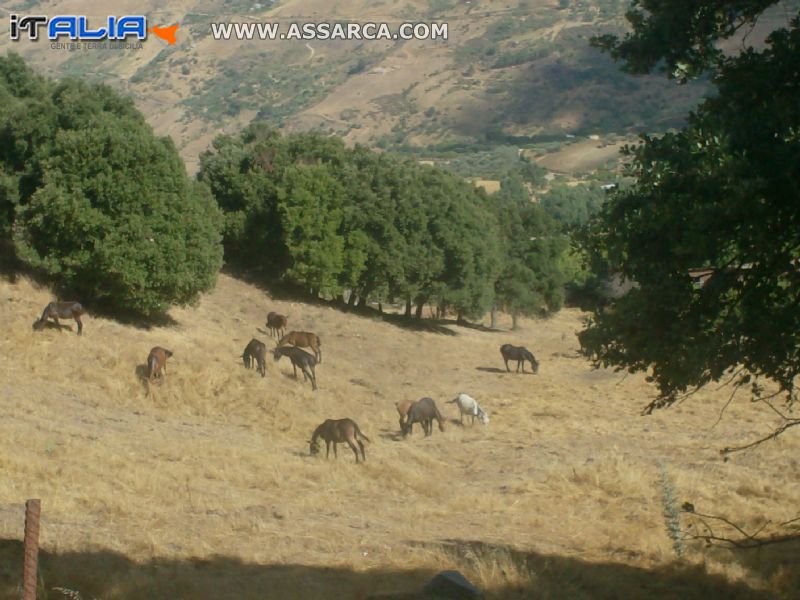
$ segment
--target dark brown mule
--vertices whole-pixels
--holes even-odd
[[[321,437],[326,443],[326,458],[329,457],[330,449],[330,445],[333,444],[334,454],[338,459],[337,448],[337,444],[346,442],[354,452],[357,464],[359,461],[359,455],[356,446],[356,442],[360,449],[362,458],[365,462],[365,455],[364,446],[361,439],[371,443],[369,439],[361,431],[356,423],[352,419],[346,418],[336,420],[328,419],[316,428],[309,443],[310,447],[310,454],[315,455],[319,453],[320,449],[317,439]]]
[[[321,350],[321,342],[319,336],[311,332],[303,332],[293,331],[279,339],[278,346],[292,345],[296,347],[309,347],[313,350],[317,363],[322,363]]]
[[[285,334],[285,330],[288,325],[288,317],[274,312],[268,312],[266,325],[269,330],[270,337],[281,337]]]
[[[522,372],[525,373],[524,366],[525,359],[531,363],[533,373],[538,373],[539,364],[533,354],[526,347],[517,347],[510,344],[504,344],[500,349],[503,358],[508,372],[510,372],[508,365],[509,360],[517,360],[517,367],[516,371],[519,372],[521,365],[522,369]]]
[[[34,322],[33,329],[38,331],[44,328],[46,319],[52,319],[60,330],[59,318],[66,319],[72,318],[77,322],[77,334],[82,336],[82,322],[80,317],[85,314],[85,311],[80,303],[72,301],[66,302],[51,302],[45,307],[40,318]]]
[[[404,436],[412,433],[414,423],[420,423],[423,427],[426,437],[431,435],[432,431],[432,422],[434,418],[438,421],[440,431],[444,432],[444,418],[436,406],[434,400],[428,397],[424,397],[411,405],[408,411],[406,423],[402,427]]]
[[[316,391],[317,387],[315,372],[316,360],[314,356],[296,347],[278,347],[273,351],[274,359],[277,363],[282,356],[288,356],[292,362],[295,380],[297,377],[297,368],[299,367],[304,375],[304,380],[310,380],[312,384],[312,389]]]
[[[156,378],[163,378],[166,374],[166,367],[167,359],[173,355],[171,351],[157,346],[152,348],[148,356],[147,363],[147,375],[148,383],[154,382]]]
[[[253,337],[244,350],[242,357],[245,368],[250,369],[252,364],[257,367],[258,372],[259,372],[263,378],[265,376],[267,347],[264,343]]]

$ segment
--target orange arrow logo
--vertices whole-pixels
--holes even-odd
[[[176,24],[168,27],[159,27],[153,26],[150,30],[153,34],[165,41],[170,45],[176,44],[176,32],[180,25]]]

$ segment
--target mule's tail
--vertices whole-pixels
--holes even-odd
[[[362,438],[369,443],[371,443],[371,440],[364,434],[361,431],[357,424],[355,424],[355,431],[358,437]]]
[[[148,377],[148,381],[153,380],[157,367],[157,359],[154,355],[148,358],[148,368],[147,373]]]

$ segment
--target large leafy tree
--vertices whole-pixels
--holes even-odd
[[[219,212],[208,190],[190,181],[173,143],[167,138],[157,138],[129,99],[123,98],[105,86],[89,85],[74,81],[51,82],[33,74],[16,55],[0,59],[0,95],[6,99],[0,110],[0,194],[3,234],[13,237],[18,258],[47,274],[58,287],[96,308],[148,315],[165,311],[170,304],[191,302],[202,291],[212,287],[223,257],[218,228]]]
[[[596,309],[580,337],[584,352],[600,365],[612,365],[632,372],[649,370],[660,392],[648,409],[670,405],[684,394],[711,382],[729,379],[735,387],[747,386],[757,399],[770,403],[775,386],[790,405],[795,399],[795,381],[800,371],[800,96],[800,15],[796,14],[785,26],[772,32],[760,48],[749,47],[734,54],[722,52],[719,41],[743,35],[773,1],[643,0],[634,2],[628,17],[633,30],[622,39],[606,36],[594,40],[636,73],[659,69],[682,81],[708,71],[718,91],[702,103],[682,130],[659,137],[644,137],[641,144],[628,150],[636,185],[613,196],[581,238],[595,271],[623,277],[636,283],[630,291]],[[771,404],[785,418],[774,434],[800,423]],[[705,282],[693,281],[689,270],[703,268],[711,275]],[[770,381],[769,394],[761,385]]]
[[[518,315],[541,316],[560,309],[564,301],[564,285],[566,277],[562,267],[562,257],[566,250],[567,239],[541,205],[531,202],[527,191],[521,181],[511,178],[503,180],[501,189],[494,198],[494,205],[499,223],[504,260],[502,269],[495,282],[496,303],[499,308],[511,313],[515,329]]]

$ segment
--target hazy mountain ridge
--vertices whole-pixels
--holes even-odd
[[[621,30],[625,0],[462,2],[439,0],[400,2],[293,0],[278,2],[186,0],[168,6],[148,0],[115,4],[115,15],[147,13],[150,25],[181,24],[174,47],[152,36],[140,50],[52,50],[48,42],[12,41],[3,35],[0,45],[23,55],[40,69],[53,76],[73,75],[105,82],[132,95],[158,132],[173,136],[191,170],[196,164],[197,156],[218,133],[235,131],[256,118],[290,130],[319,130],[344,136],[347,140],[384,148],[461,146],[525,142],[569,135],[622,134],[661,130],[679,124],[707,87],[702,83],[679,86],[658,76],[636,78],[623,74],[610,59],[588,45],[588,38],[600,31]],[[210,22],[280,22],[284,32],[290,22],[318,22],[335,20],[385,21],[395,26],[403,21],[436,21],[449,23],[448,41],[218,41],[211,34]],[[109,11],[102,2],[25,2],[4,7],[21,13],[80,14],[102,19]]]

